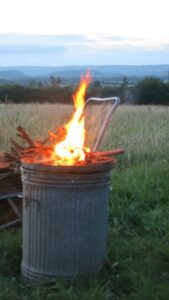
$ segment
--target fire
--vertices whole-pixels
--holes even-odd
[[[54,149],[53,158],[56,165],[65,165],[70,166],[82,161],[85,161],[86,152],[90,152],[90,149],[84,147],[85,135],[85,121],[83,113],[85,104],[85,96],[86,90],[91,81],[91,77],[88,71],[85,76],[81,80],[80,84],[77,90],[73,96],[75,111],[71,119],[68,123],[64,125],[65,134],[64,135],[64,140],[54,145]]]

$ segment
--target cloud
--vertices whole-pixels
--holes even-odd
[[[82,35],[35,35],[17,34],[0,34],[0,45],[27,45],[31,44],[38,45],[49,45],[53,46],[60,45],[64,45],[68,43],[79,44],[81,44],[86,41],[86,37]]]
[[[94,35],[88,36],[88,40],[84,43],[90,47],[91,47],[103,49],[107,49],[128,48],[141,48],[145,50],[155,49],[154,50],[160,49],[164,49],[167,41],[169,44],[169,38],[168,41],[160,39],[146,39],[133,37],[133,38],[130,37],[106,35],[107,34],[104,35]]]
[[[77,35],[73,34],[69,35],[36,35],[14,34],[0,34],[0,45],[1,49],[4,45],[11,45],[11,47],[31,45],[40,49],[40,46],[44,48],[44,49],[48,46],[55,47],[59,47],[63,49],[62,47],[73,46],[77,46],[94,48],[107,49],[126,48],[133,47],[146,49],[150,49],[165,48],[169,44],[169,40],[155,39],[146,39],[134,37],[115,36],[106,34],[84,35]]]
[[[137,64],[168,63],[169,41],[150,40],[134,38],[130,38],[122,36],[104,35],[96,34],[98,35],[35,35],[13,34],[0,34],[0,65],[54,65],[103,64]]]
[[[2,45],[4,46],[0,46],[0,55],[37,55],[56,54],[62,53],[62,54],[66,52],[66,47],[64,46],[55,46],[37,45],[20,45],[22,46],[16,45]]]

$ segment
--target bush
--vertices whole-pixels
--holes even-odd
[[[143,80],[139,81],[139,82],[136,86],[135,98],[135,102],[138,104],[152,104],[159,105],[157,104],[165,105],[169,105],[169,84],[164,82],[157,78],[151,77],[145,77]]]

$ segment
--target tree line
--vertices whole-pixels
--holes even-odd
[[[122,103],[141,104],[169,105],[169,82],[164,82],[158,78],[152,77],[146,77],[139,81],[136,85],[132,86],[128,83],[128,78],[124,75],[122,82],[118,85],[110,85],[108,86],[103,84],[98,80],[94,81],[90,86],[87,92],[87,97],[102,97],[119,96]],[[0,85],[0,103],[33,103],[35,102],[42,103],[46,102],[51,103],[68,103],[72,102],[72,95],[77,86],[64,85],[60,79],[52,77],[49,85],[43,85],[39,83],[33,85],[27,86],[16,84],[6,84]]]

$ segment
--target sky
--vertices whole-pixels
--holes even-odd
[[[154,64],[169,64],[169,0],[87,0],[83,1],[73,0],[0,0],[0,66],[31,65],[53,66],[62,65],[119,64],[131,65]]]

